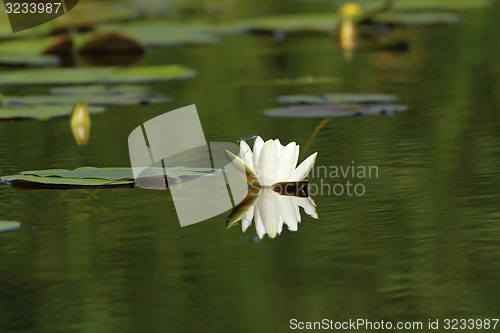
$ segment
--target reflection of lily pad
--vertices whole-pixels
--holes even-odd
[[[62,87],[54,88],[50,89],[50,93],[57,95],[85,95],[104,96],[126,94],[138,94],[145,93],[149,92],[150,88],[146,86],[130,85],[109,86],[101,85],[90,85],[86,86],[78,86]]]
[[[180,65],[161,65],[157,66],[148,66],[125,68],[110,67],[72,68],[38,69],[10,71],[0,73],[0,85],[9,85],[13,86],[22,85],[45,85],[84,84],[106,83],[111,84],[116,83],[153,82],[157,82],[189,78],[193,77],[195,74],[194,70]]]
[[[29,119],[46,120],[54,118],[69,117],[72,112],[72,108],[67,106],[51,106],[37,105],[35,106],[25,106],[21,107],[17,106],[0,107],[0,120],[22,120]],[[89,107],[89,114],[95,114],[100,113],[104,111],[104,108],[100,107]]]
[[[357,116],[369,114],[383,114],[392,115],[393,112],[398,112],[406,110],[408,106],[396,105],[377,105],[369,106],[340,104],[332,104],[330,105],[293,106],[295,107],[278,108],[262,111],[265,115],[273,117],[303,118],[314,117],[324,117],[347,116]]]
[[[384,23],[389,24],[410,26],[411,25],[447,25],[456,24],[461,21],[461,16],[457,14],[453,13],[435,12],[426,13],[416,12],[417,13],[409,12],[385,12],[374,16],[371,20],[376,23]]]
[[[168,98],[161,94],[155,94],[144,93],[140,94],[107,95],[71,95],[67,96],[55,95],[27,96],[20,96],[16,97],[10,96],[4,96],[3,105],[73,105],[79,101],[83,100],[88,105],[102,106],[115,105],[150,104],[168,102]]]
[[[21,52],[2,52],[0,55],[0,65],[19,66],[57,66],[60,64],[60,60],[58,56],[46,54],[27,53]]]
[[[0,220],[0,233],[3,232],[5,232],[15,230],[20,228],[21,224],[20,222],[12,221],[6,221]]]
[[[0,181],[5,183],[13,187],[23,189],[63,189],[86,188],[132,188],[136,185],[152,188],[159,183],[157,177],[164,179],[164,172],[162,168],[148,168],[147,177],[138,178],[136,182],[131,168],[105,168],[83,167],[73,170],[55,169],[51,170],[29,171],[23,171],[17,175],[0,177]],[[178,182],[182,180],[206,176],[214,170],[210,169],[177,167],[166,169],[167,177],[171,179],[169,181]],[[154,186],[147,186],[151,183]],[[152,182],[151,178],[156,178]]]
[[[278,102],[285,104],[355,104],[353,103],[361,104],[380,103],[384,103],[392,101],[397,100],[396,96],[381,94],[326,94],[321,96],[307,95],[296,95],[282,96],[277,98]]]

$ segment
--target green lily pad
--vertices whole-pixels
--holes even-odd
[[[23,171],[17,175],[0,177],[0,182],[3,182],[10,186],[21,189],[64,189],[87,188],[132,188],[136,185],[152,188],[157,188],[158,184],[158,176],[164,181],[164,172],[162,168],[148,168],[147,177],[142,177],[135,180],[132,168],[106,168],[82,167],[72,170],[58,169],[34,171]],[[182,180],[206,176],[212,172],[213,169],[197,168],[174,167],[166,169],[167,176],[171,181],[178,182]]]
[[[384,23],[389,24],[410,26],[419,25],[447,25],[456,24],[461,22],[461,15],[453,13],[437,12],[430,12],[426,13],[418,12],[386,12],[375,15],[370,19],[376,23]]]
[[[17,52],[2,52],[0,55],[0,65],[13,66],[57,66],[60,64],[60,60],[58,56],[54,55],[42,54],[33,53]]]
[[[420,10],[431,9],[452,10],[456,10],[475,9],[484,8],[488,7],[492,5],[492,0],[399,0],[394,2],[392,8],[396,10]]]
[[[133,168],[107,168],[85,167],[81,167],[73,170],[57,169],[34,171],[24,171],[19,174],[23,175],[45,177],[77,178],[82,179],[89,178],[107,180],[134,180]],[[167,175],[173,178],[179,178],[181,179],[193,177],[199,177],[214,171],[212,169],[204,168],[171,167],[166,169]],[[162,168],[148,168],[148,176],[159,175],[163,175],[164,173]]]
[[[274,32],[278,31],[283,32],[325,32],[330,33],[336,28],[340,21],[338,14],[334,13],[329,13],[325,14],[299,14],[289,15],[269,16],[251,20],[247,20],[240,22],[246,25],[248,30],[253,31],[265,31]]]
[[[73,95],[65,96],[57,95],[25,96],[4,96],[2,104],[6,106],[13,105],[21,106],[24,105],[73,105],[82,100],[86,102],[87,105],[101,106],[118,105],[148,104],[169,102],[168,98],[161,94],[155,94],[143,93],[141,94],[107,95]]]
[[[195,75],[195,71],[181,65],[160,65],[158,66],[147,66],[124,68],[113,67],[69,68],[39,69],[9,71],[0,73],[0,85],[12,86],[31,85],[54,85],[77,84],[88,84],[105,83],[109,84],[128,83],[159,82],[180,79],[190,78]]]
[[[181,65],[161,65],[159,66],[147,66],[123,68],[114,71],[107,83],[134,83],[157,82],[167,81],[181,79],[191,78],[195,76],[195,71]]]
[[[32,119],[43,120],[47,120],[55,118],[68,117],[72,114],[72,108],[67,106],[54,106],[36,105],[34,106],[18,106],[0,107],[0,121],[5,120],[25,120]],[[89,107],[89,112],[91,115],[99,113],[104,112],[105,109],[101,107]]]
[[[407,106],[397,105],[378,105],[368,106],[344,104],[336,104],[334,105],[322,105],[298,106],[272,109],[263,111],[263,114],[273,117],[302,118],[323,117],[352,116],[359,116],[368,114],[391,115],[395,112],[403,111],[407,109]]]
[[[150,92],[150,88],[146,86],[130,85],[109,86],[103,85],[89,85],[87,86],[75,86],[65,87],[51,88],[50,91],[51,94],[60,95],[75,95],[84,96],[88,95],[99,96],[120,95],[131,94],[138,94]]]
[[[397,0],[395,1],[391,1],[390,8],[394,10],[427,10],[431,9],[446,10],[460,10],[486,8],[492,5],[492,0]],[[384,7],[388,0],[358,0],[354,1],[361,6],[367,12]],[[307,2],[315,2],[328,3],[330,4],[335,3],[336,7],[338,8],[347,1],[343,0],[296,0],[294,1]]]
[[[114,31],[118,31],[134,38],[139,41],[139,42],[149,46],[168,46],[191,45],[199,45],[216,44],[220,42],[220,37],[213,33],[195,27],[191,25],[166,25],[163,21],[163,24],[133,24],[117,26],[106,26],[101,28],[100,31],[105,31],[109,30]]]
[[[278,97],[277,101],[284,104],[315,104],[319,105],[324,104],[363,104],[382,103],[386,103],[392,101],[397,100],[396,96],[381,94],[354,94],[351,93],[347,94],[325,94],[320,96],[308,95],[296,95],[282,96]]]
[[[98,179],[79,179],[71,178],[49,177],[28,176],[24,175],[19,175],[15,176],[9,176],[1,177],[0,180],[12,187],[23,189],[66,189],[89,188],[134,188],[134,181],[114,181]]]
[[[325,104],[327,103],[324,98],[321,97],[323,96],[305,95],[290,95],[288,96],[281,96],[277,98],[277,101],[284,104]]]
[[[9,41],[5,41],[0,44],[0,53],[9,52],[17,52],[20,50],[34,54],[39,53],[45,48],[49,45],[53,43],[59,37],[47,37],[43,38],[23,39]]]
[[[0,233],[5,232],[12,231],[20,228],[21,224],[20,222],[12,221],[6,221],[0,220]]]

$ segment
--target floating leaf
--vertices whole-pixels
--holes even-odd
[[[6,221],[0,220],[0,233],[10,231],[12,231],[20,228],[21,224],[20,222],[12,221]]]
[[[0,43],[0,54],[19,54],[21,57],[23,54],[30,55],[39,55],[43,54],[62,55],[70,55],[72,51],[73,41],[69,35],[64,35],[59,37],[50,37],[26,39],[7,41]]]
[[[25,106],[21,107],[15,106],[4,107],[0,107],[0,120],[25,120],[29,119],[46,120],[54,118],[69,117],[72,112],[71,107],[65,106],[49,106],[38,105],[34,106]],[[89,111],[91,115],[103,112],[105,109],[101,107],[90,107]]]
[[[162,66],[147,66],[123,68],[114,71],[107,83],[130,83],[153,82],[159,82],[172,80],[189,78],[194,77],[196,71],[181,65],[164,65]]]
[[[339,16],[335,13],[333,14],[329,13],[327,14],[299,14],[289,15],[269,16],[251,20],[246,20],[242,22],[246,25],[248,30],[253,31],[266,31],[273,32],[277,31],[286,32],[325,32],[330,33],[335,29],[340,21]]]
[[[368,114],[383,114],[392,115],[393,112],[398,112],[406,110],[408,106],[396,105],[380,105],[368,106],[345,104],[337,104],[333,105],[323,105],[301,106],[271,109],[262,112],[267,116],[276,117],[301,118],[316,117],[354,116],[358,116]]]
[[[70,68],[38,69],[10,71],[0,73],[0,85],[18,86],[23,85],[61,85],[70,84],[123,83],[159,82],[180,79],[190,78],[195,75],[195,71],[181,65],[161,65],[157,66],[146,66],[126,68],[110,67]]]
[[[393,9],[398,10],[413,10],[436,9],[459,10],[485,8],[491,6],[492,2],[489,0],[399,0],[393,2]]]
[[[359,94],[349,93],[347,94],[325,94],[320,96],[308,95],[296,95],[282,96],[278,97],[277,101],[284,104],[355,104],[361,104],[384,103],[392,101],[397,100],[396,96],[381,94]]]
[[[214,33],[191,25],[166,25],[164,21],[162,24],[134,24],[115,26],[106,26],[101,28],[101,30],[110,30],[119,31],[136,39],[141,43],[150,46],[168,46],[191,45],[198,45],[215,44],[220,42],[220,37]]]
[[[284,78],[273,80],[244,81],[239,82],[238,84],[243,85],[252,85],[261,86],[266,85],[270,86],[293,85],[305,85],[324,84],[338,82],[339,80],[338,78],[325,76],[315,77],[309,75],[304,77],[292,78]]]
[[[15,66],[57,66],[60,64],[60,60],[58,56],[46,54],[31,53],[27,52],[2,52],[0,55],[0,65]]]
[[[51,170],[29,171],[23,171],[17,175],[0,177],[0,181],[18,189],[64,189],[87,188],[131,188],[137,185],[147,188],[159,189],[165,189],[164,185],[159,188],[157,184],[169,184],[164,182],[158,182],[158,178],[164,181],[165,173],[163,168],[155,168],[151,167],[147,169],[147,177],[141,177],[135,180],[132,168],[106,168],[82,167],[73,170],[55,169]],[[182,180],[187,179],[209,176],[214,170],[206,168],[196,168],[175,167],[165,169],[170,182],[178,182]]]
[[[24,96],[4,96],[3,105],[15,105],[19,106],[26,105],[73,105],[80,100],[84,100],[89,105],[99,106],[120,105],[146,104],[161,103],[167,102],[170,100],[161,94],[140,93],[142,94],[107,95],[70,95],[66,96],[58,95]]]
[[[388,3],[391,9],[402,10],[421,10],[436,9],[459,10],[485,8],[491,6],[493,1],[489,0],[400,0],[387,2],[387,0],[359,0],[355,1],[367,11],[376,10],[382,7]],[[318,2],[331,4],[332,0],[296,0],[294,1],[307,2]],[[334,0],[337,5],[341,5],[346,0]]]
[[[448,25],[460,23],[462,17],[458,14],[453,13],[435,12],[431,12],[427,13],[417,12],[413,13],[413,12],[386,12],[375,15],[370,19],[375,23],[383,23],[397,25],[413,26],[414,25]]]
[[[134,181],[113,181],[98,179],[82,179],[70,178],[48,177],[18,175],[16,176],[9,176],[1,177],[0,180],[9,185],[10,186],[20,189],[67,189],[90,188],[134,188]]]
[[[327,103],[323,97],[322,96],[304,95],[290,95],[286,96],[281,96],[277,98],[277,101],[284,104],[325,104]]]
[[[146,86],[130,85],[109,86],[103,85],[89,85],[87,86],[79,86],[61,87],[49,89],[51,94],[60,95],[70,95],[85,96],[89,95],[100,96],[119,95],[132,94],[138,94],[150,92],[150,88]]]

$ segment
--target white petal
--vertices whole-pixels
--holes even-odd
[[[240,144],[240,152],[238,156],[249,166],[253,168],[253,154],[250,147],[249,146],[245,141],[241,141]]]
[[[259,161],[261,152],[264,145],[264,143],[263,139],[259,136],[257,136],[254,142],[253,151],[253,169],[257,171],[257,175],[258,173],[259,168],[258,165]]]
[[[288,196],[279,196],[280,212],[281,217],[283,218],[283,222],[287,225],[289,230],[292,231],[297,231],[298,229],[298,224],[296,216],[296,213],[292,197]]]
[[[261,191],[264,192],[260,195],[258,205],[259,210],[259,214],[266,232],[271,238],[275,238],[278,234],[279,228],[279,219],[280,221],[279,207],[277,195],[276,193],[269,189],[268,191]]]
[[[301,215],[300,211],[299,206],[295,201],[295,197],[292,197],[292,201],[294,206],[296,218],[298,223],[302,222],[301,221]]]
[[[277,177],[277,173],[279,168],[279,160],[277,148],[273,140],[268,140],[265,144],[262,150],[259,160],[259,169],[258,176],[261,184],[269,186],[275,183]]]
[[[260,216],[259,209],[255,209],[254,214],[254,219],[255,227],[257,234],[260,239],[262,239],[265,234],[265,229]]]
[[[308,198],[293,197],[294,204],[303,207],[305,212],[310,216],[316,219],[318,218],[318,216],[314,202],[312,199]]]
[[[305,160],[293,171],[291,176],[290,181],[298,181],[302,180],[306,178],[311,169],[314,165],[317,155],[317,153],[314,153]]]
[[[251,225],[254,213],[254,209],[255,205],[253,206],[251,206],[245,213],[242,218],[242,231],[245,232],[248,228]]]
[[[296,142],[291,142],[285,147],[284,147],[283,151],[280,156],[279,169],[278,176],[275,182],[279,182],[288,181],[290,178],[292,173],[295,168],[297,161],[296,146]]]
[[[278,154],[278,156],[281,156],[282,150],[283,152],[284,147],[281,143],[279,139],[275,139],[274,142],[277,148]]]

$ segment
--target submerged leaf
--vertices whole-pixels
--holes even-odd
[[[0,121],[5,120],[25,120],[29,119],[46,120],[54,118],[69,117],[72,112],[71,108],[67,106],[52,106],[37,105],[33,106],[18,106],[0,107]],[[101,107],[90,107],[89,112],[91,115],[99,113],[104,112],[105,109]]]
[[[277,101],[284,104],[319,104],[317,105],[326,104],[352,104],[356,103],[361,104],[384,103],[392,101],[397,100],[397,97],[392,95],[378,94],[359,94],[350,93],[346,94],[325,94],[320,96],[308,95],[296,95],[282,96],[278,97]]]
[[[392,112],[398,112],[406,110],[408,106],[396,105],[381,105],[367,106],[347,104],[337,104],[333,105],[322,105],[302,106],[298,106],[272,109],[263,111],[263,114],[273,117],[306,118],[304,117],[323,117],[346,116],[358,116],[368,114],[383,114],[392,115]]]
[[[12,231],[20,228],[21,224],[20,222],[14,221],[6,221],[0,220],[0,233],[10,231]]]
[[[109,84],[120,83],[124,83],[159,82],[180,79],[190,78],[195,75],[195,71],[189,68],[179,65],[172,65],[144,66],[139,67],[123,68],[113,67],[69,68],[40,69],[9,71],[0,73],[0,85],[18,86],[23,85],[50,85],[79,84],[88,84],[105,83]]]

